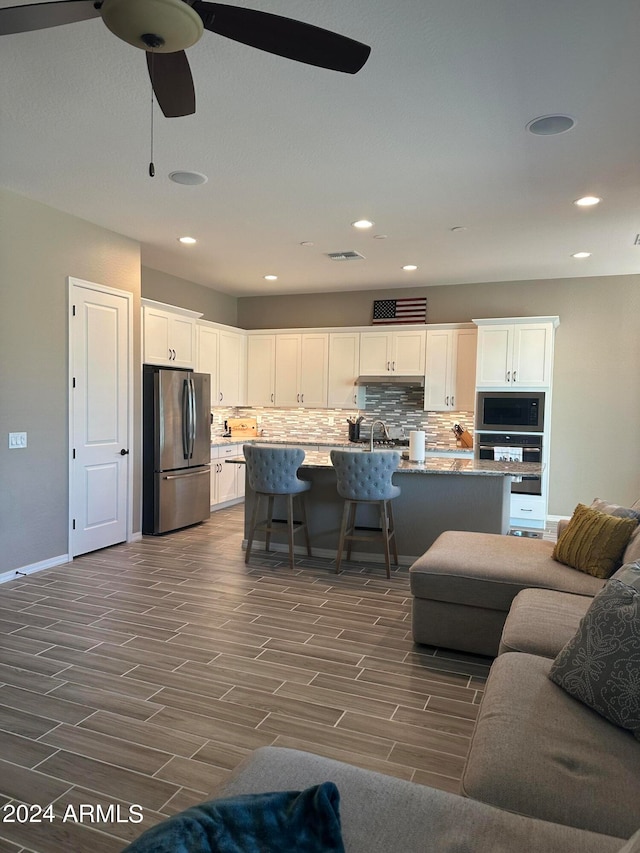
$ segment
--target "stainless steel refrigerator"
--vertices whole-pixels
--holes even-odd
[[[143,372],[143,534],[159,534],[198,523],[209,517],[210,507],[210,375],[144,364]]]

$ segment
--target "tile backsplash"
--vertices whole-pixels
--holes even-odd
[[[258,429],[267,438],[302,438],[326,442],[345,440],[348,436],[347,418],[354,415],[362,415],[361,436],[366,437],[374,420],[381,419],[390,427],[403,427],[407,438],[411,430],[421,429],[425,431],[427,445],[437,448],[456,448],[456,441],[451,429],[456,422],[473,434],[473,412],[465,411],[431,412],[423,410],[423,389],[419,387],[381,384],[367,387],[366,405],[364,409],[322,409],[241,407],[212,409],[213,418],[212,435],[222,435],[224,420],[230,417],[256,416],[259,422]]]

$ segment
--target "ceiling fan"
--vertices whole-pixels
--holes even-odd
[[[195,92],[190,67],[184,50],[199,40],[205,29],[255,48],[289,59],[341,72],[355,74],[363,67],[370,53],[370,47],[349,38],[309,24],[269,13],[202,0],[57,0],[0,9],[0,36],[47,28],[100,17],[108,28],[117,36],[130,44],[147,51],[147,65],[156,99],[166,117],[186,116],[195,113]]]

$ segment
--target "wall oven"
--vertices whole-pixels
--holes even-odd
[[[498,433],[476,433],[476,442],[477,452],[480,459],[503,461],[514,461],[531,462],[540,464],[542,460],[543,437],[539,435],[511,434]],[[512,478],[511,492],[515,494],[542,495],[542,484],[541,477],[537,475],[526,475]]]
[[[522,432],[543,433],[544,427],[545,392],[516,392],[512,391],[498,392],[486,391],[478,392],[476,411],[476,431]]]

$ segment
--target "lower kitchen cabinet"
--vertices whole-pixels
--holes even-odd
[[[243,455],[242,444],[211,447],[211,490],[210,501],[211,509],[215,510],[243,499],[245,491],[245,465],[241,463],[228,463],[226,459]]]
[[[512,493],[511,498],[511,522],[513,526],[544,528],[546,521],[546,499],[542,496]]]

